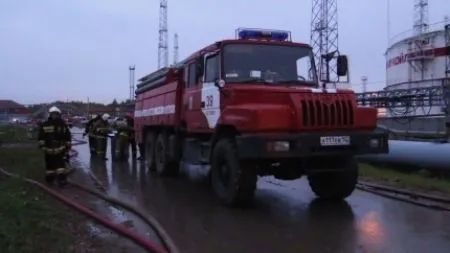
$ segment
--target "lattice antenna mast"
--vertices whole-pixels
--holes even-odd
[[[335,56],[339,53],[338,48],[338,17],[337,0],[312,0],[311,32],[310,39],[310,43],[313,48],[316,66],[319,74],[319,77],[324,84],[331,82],[338,82],[339,78],[337,74],[337,62]]]
[[[130,101],[133,101],[135,97],[135,65],[130,65],[129,68],[129,97]]]
[[[158,68],[168,67],[169,56],[168,53],[168,24],[167,20],[168,6],[168,1],[166,0],[160,0],[159,24],[159,33],[158,54]]]
[[[367,92],[367,84],[368,78],[367,76],[363,76],[361,77],[362,85],[362,89],[363,93]]]
[[[429,22],[428,0],[414,0],[414,18],[413,29],[415,34],[418,35],[428,32]]]
[[[178,39],[178,35],[176,32],[174,35],[174,39],[173,46],[174,44],[173,60],[173,64],[174,64],[178,63],[179,51]]]

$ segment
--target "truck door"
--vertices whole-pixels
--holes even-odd
[[[197,66],[196,61],[187,65],[184,70],[185,87],[183,97],[183,112],[184,118],[187,124],[187,129],[189,132],[194,131],[201,129],[201,125],[200,102],[200,98],[199,85],[197,81],[198,79],[197,70]]]
[[[204,129],[214,129],[220,117],[220,109],[221,101],[220,103],[221,94],[216,84],[220,77],[220,56],[219,52],[214,52],[204,55],[204,69],[203,82],[201,85],[201,105],[200,105],[203,116],[206,120],[207,125],[204,125]]]

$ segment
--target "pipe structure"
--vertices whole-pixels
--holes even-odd
[[[450,167],[450,143],[425,142],[415,141],[411,141],[389,140],[389,154],[383,154],[363,155],[358,157],[359,161],[366,162],[407,165],[416,167],[440,169],[446,169]]]

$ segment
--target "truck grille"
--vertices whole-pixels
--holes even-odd
[[[352,101],[348,99],[336,98],[331,95],[331,100],[326,102],[322,100],[324,97],[316,99],[305,99],[301,101],[301,107],[303,126],[306,127],[341,127],[352,126],[354,123],[354,110],[353,106]]]

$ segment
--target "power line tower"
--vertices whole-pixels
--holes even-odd
[[[174,44],[173,60],[173,64],[174,64],[178,63],[179,51],[178,39],[178,35],[176,32],[174,35],[174,39],[173,46]]]
[[[129,68],[129,97],[130,101],[133,101],[135,97],[135,65],[130,65]]]
[[[168,11],[168,0],[160,0],[159,24],[159,33],[158,54],[158,69],[165,67],[168,67],[168,29],[167,15]]]
[[[310,39],[310,43],[313,48],[316,66],[320,79],[324,84],[332,82],[338,82],[339,78],[337,74],[337,60],[335,56],[339,53],[338,46],[338,17],[337,0],[312,0],[311,30]]]

